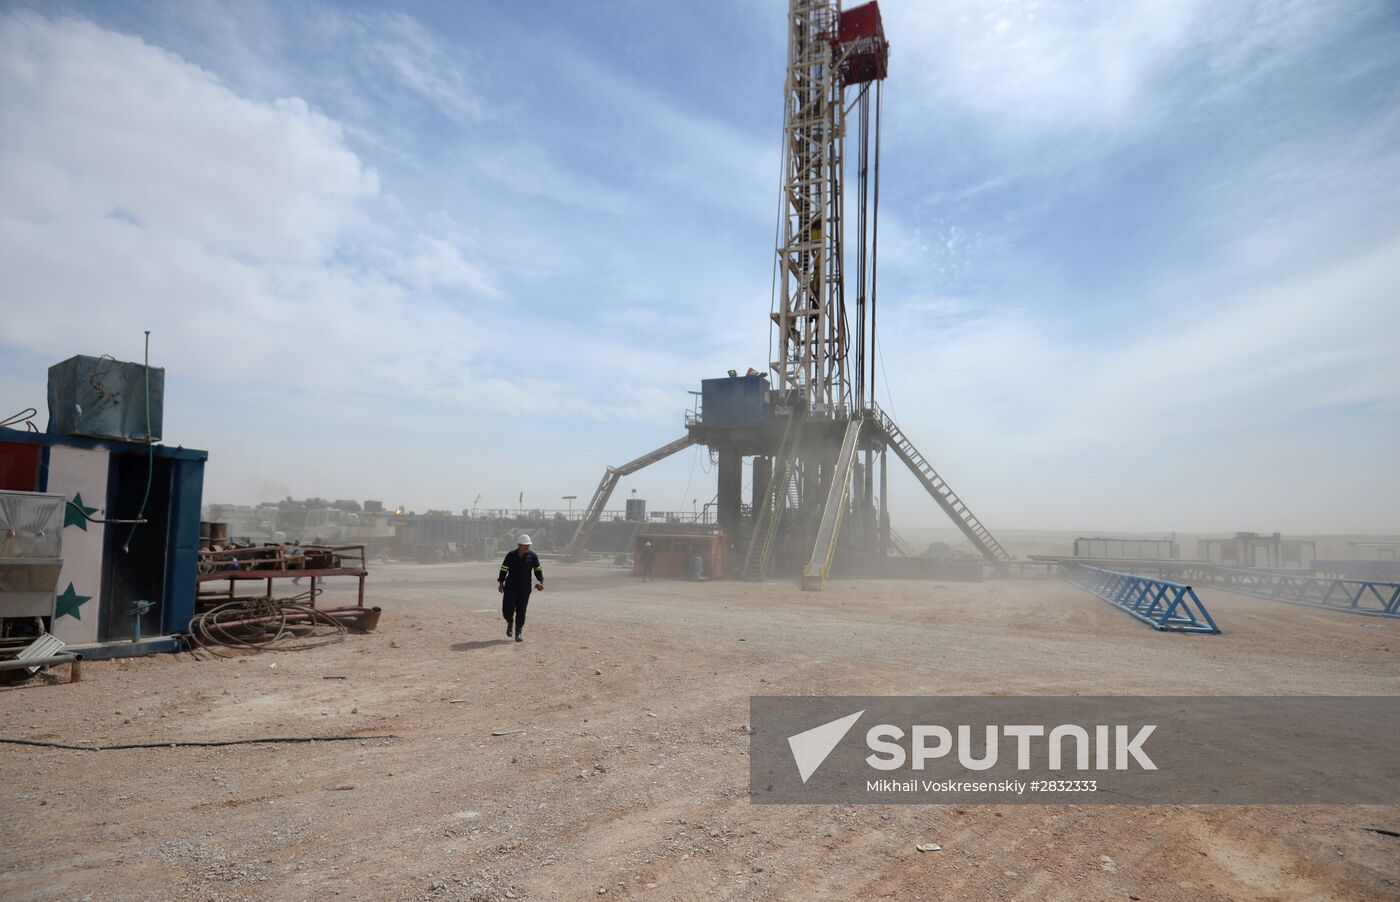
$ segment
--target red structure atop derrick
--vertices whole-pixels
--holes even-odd
[[[873,1],[841,12],[835,36],[832,41],[836,51],[844,84],[849,85],[866,83],[887,78],[889,45],[885,37],[878,3]]]

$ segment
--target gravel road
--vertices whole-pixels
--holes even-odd
[[[0,692],[0,733],[96,743],[317,734],[392,734],[399,738],[311,744],[84,752],[1,745],[0,897],[7,899],[873,899],[1400,899],[1400,840],[1364,828],[1400,829],[1400,807],[752,806],[747,799],[747,705],[753,694],[1400,694],[1400,624],[1203,591],[1225,636],[1160,635],[1089,595],[1058,581],[1014,580],[981,583],[835,582],[818,594],[783,584],[639,582],[613,567],[546,564],[549,590],[533,597],[525,643],[506,641],[494,586],[495,564],[377,566],[370,578],[370,601],[386,609],[379,631],[320,649],[201,660],[185,654],[89,664],[82,684],[67,685],[65,669]],[[347,586],[328,592],[327,602],[352,598]]]

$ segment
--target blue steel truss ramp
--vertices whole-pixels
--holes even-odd
[[[1083,565],[1073,565],[1064,568],[1063,573],[1071,583],[1095,595],[1160,631],[1216,634],[1221,631],[1190,585]]]
[[[1200,568],[1196,576],[1201,581],[1230,592],[1282,602],[1369,616],[1400,619],[1400,582],[1353,579],[1216,566]]]

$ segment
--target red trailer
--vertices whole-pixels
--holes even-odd
[[[640,576],[642,571],[640,550],[645,542],[650,541],[655,555],[653,574],[657,578],[693,579],[692,556],[698,555],[701,560],[701,572],[705,579],[719,579],[725,576],[725,549],[723,536],[719,534],[668,534],[644,533],[635,540],[633,574]]]

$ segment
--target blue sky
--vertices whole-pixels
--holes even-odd
[[[167,441],[211,450],[206,500],[251,501],[287,494],[371,498],[423,508],[511,505],[562,506],[561,495],[589,495],[602,470],[680,435],[688,394],[702,378],[765,363],[778,180],[785,3],[401,4],[7,3],[0,22],[0,408],[43,407],[45,367],[76,352],[139,360],[143,328],[153,329],[153,362],[168,367]],[[1399,531],[1400,316],[1400,12],[1389,2],[889,2],[882,6],[893,51],[884,101],[880,291],[883,404],[993,529]],[[715,479],[703,452],[688,452],[623,484],[661,510],[711,498]],[[892,483],[896,525],[941,526],[938,510],[902,474]]]

